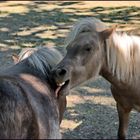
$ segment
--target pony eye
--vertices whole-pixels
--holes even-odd
[[[84,51],[90,52],[91,48],[90,47],[88,47],[84,49],[86,50]]]

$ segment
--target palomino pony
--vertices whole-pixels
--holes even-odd
[[[56,66],[53,70],[54,77],[57,84],[65,86],[65,91],[87,80],[100,74],[111,83],[111,90],[117,104],[117,108],[119,119],[118,138],[123,139],[126,137],[126,133],[128,125],[130,111],[133,109],[140,111],[140,37],[132,35],[129,35],[123,32],[116,31],[116,29],[107,27],[104,23],[99,20],[95,18],[91,19],[92,18],[85,18],[85,19],[78,21],[76,25],[74,25],[66,40],[66,45],[67,53],[63,60]]]
[[[51,70],[62,58],[62,56],[56,49],[43,47],[39,48],[32,49],[32,54],[27,54],[23,59],[23,55],[19,55],[20,57],[19,62],[15,65],[5,70],[0,72],[0,138],[27,139],[33,138],[34,139],[60,139],[61,135],[59,130],[60,128],[60,124],[66,105],[66,94],[62,92],[59,92],[59,88],[53,81],[51,74]],[[21,54],[25,54],[28,52],[23,50]]]

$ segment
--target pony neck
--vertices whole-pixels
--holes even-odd
[[[137,78],[140,73],[140,37],[136,36],[132,36],[125,34],[127,33],[122,33],[114,32],[106,42],[106,50],[105,48],[106,61],[102,71],[104,77],[111,82],[115,82],[133,84],[137,81]]]

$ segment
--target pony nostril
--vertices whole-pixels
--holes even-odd
[[[57,73],[59,76],[64,76],[65,75],[67,71],[64,69],[59,69],[58,68]]]

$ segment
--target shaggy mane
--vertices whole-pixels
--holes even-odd
[[[140,69],[140,37],[132,35],[129,35],[125,33],[114,32],[111,36],[109,40],[108,38],[107,45],[107,61],[108,65],[114,76],[114,73],[117,77],[119,81],[120,80],[131,83],[134,79],[135,81],[139,75]]]
[[[37,47],[35,48],[27,48],[23,49],[19,55],[19,61],[23,61],[21,60],[26,59],[29,63],[31,65],[35,68],[39,70],[45,75],[47,75],[51,68],[55,66],[60,60],[61,62],[62,56],[59,51],[54,48],[50,47],[52,48],[42,47]]]

